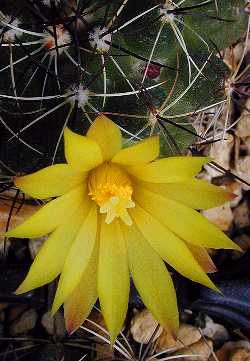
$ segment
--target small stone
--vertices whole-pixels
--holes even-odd
[[[250,183],[250,155],[248,155],[246,156],[241,158],[237,161],[236,166],[235,173],[244,180],[249,183]],[[250,189],[249,186],[242,184],[243,189],[248,190]]]
[[[64,317],[62,312],[57,312],[55,316],[55,332],[58,339],[63,339],[65,337],[66,331]]]
[[[34,260],[39,251],[42,246],[44,242],[48,237],[44,236],[46,237],[43,237],[32,239],[29,240],[29,249],[31,257]]]
[[[244,139],[244,145],[246,146],[247,152],[249,155],[250,153],[250,136]]]
[[[51,314],[51,312],[45,312],[47,313],[43,314],[41,321],[42,326],[43,326],[49,335],[58,337],[56,338],[59,339],[63,339],[65,335],[66,331],[65,328],[65,324],[63,316],[61,312],[57,312],[54,317]]]
[[[249,208],[247,203],[248,202],[244,201],[233,210],[234,221],[236,226],[239,228],[249,227],[250,223]]]
[[[27,306],[23,305],[19,305],[21,306],[16,306],[11,308],[9,314],[9,320],[10,322],[15,321],[17,320],[22,313],[24,313],[24,312],[27,308]]]
[[[229,342],[224,343],[224,344],[216,353],[216,357],[221,361],[228,361],[232,350],[234,346],[234,342],[229,341]],[[211,361],[214,361],[214,359],[215,358],[211,357]]]
[[[250,352],[250,342],[242,340],[242,341],[233,342],[231,341],[227,342],[217,351],[216,352],[216,357],[221,361],[232,361],[232,357],[237,350],[242,350],[242,349],[247,351]],[[243,359],[245,358],[242,359],[245,361],[247,361]],[[210,361],[215,361],[213,360],[212,360]]]
[[[16,335],[26,334],[26,333],[34,328],[36,324],[38,318],[38,314],[37,313],[34,309],[30,309],[26,311],[15,321],[13,323],[10,327],[10,332],[11,336],[18,336]]]
[[[159,352],[164,351],[170,349],[177,349],[177,342],[168,331],[164,329],[163,331],[157,340],[155,344],[155,348],[156,352]]]
[[[244,349],[245,348],[240,348],[236,350],[230,355],[229,361],[250,361],[250,350]]]
[[[250,135],[250,114],[247,112],[243,112],[241,116],[240,117],[239,121],[237,125],[236,131],[236,135],[241,138],[249,137]]]
[[[212,223],[216,225],[223,231],[228,231],[230,228],[232,224],[233,220],[233,213],[229,203],[230,202],[226,203],[221,206],[202,211],[202,214]]]
[[[195,343],[199,341],[201,338],[201,334],[198,328],[188,324],[181,324],[177,335],[177,340],[175,341],[172,337],[167,330],[163,330],[162,334],[161,334],[156,343],[156,351],[158,352],[171,348],[173,348],[177,350]]]
[[[213,159],[214,161],[224,168],[228,170],[230,169],[230,164],[231,154],[233,147],[234,143],[234,139],[232,135],[227,133],[226,133],[224,141],[217,142],[213,143],[211,147],[210,154],[209,154]],[[213,177],[220,176],[221,174],[220,172],[214,169],[207,165],[203,168],[205,168],[209,174]]]
[[[177,344],[177,348],[181,348],[184,346],[188,346],[199,341],[201,338],[201,334],[198,328],[188,324],[181,324],[179,329],[177,337],[178,339]]]
[[[202,330],[202,335],[214,341],[219,342],[224,342],[228,340],[230,336],[227,330],[223,325],[216,323],[208,316],[206,316],[205,319],[205,326]]]
[[[131,328],[130,330],[135,341],[139,343],[146,344],[150,341],[151,338],[158,326],[158,322],[154,319],[153,315],[146,309],[144,309],[144,310],[135,315],[131,322]],[[156,333],[154,337],[155,341],[161,334],[163,330],[164,329],[160,326]]]
[[[44,327],[46,331],[49,335],[53,335],[54,331],[54,321],[53,317],[50,312],[45,312],[47,313],[43,314],[41,321],[42,326]]]
[[[191,361],[196,360],[203,361],[207,361],[211,355],[213,351],[213,344],[211,340],[205,341],[207,340],[200,339],[199,341],[181,349],[173,354],[173,356],[187,355],[189,355],[185,357],[185,356],[181,357],[181,361]]]

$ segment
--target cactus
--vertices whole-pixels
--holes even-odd
[[[43,167],[64,161],[63,136],[66,126],[75,132],[65,131],[69,134],[85,133],[98,114],[102,113],[112,119],[122,132],[124,147],[139,139],[144,139],[150,135],[159,134],[161,143],[161,156],[184,154],[197,139],[201,144],[211,139],[197,133],[195,124],[199,116],[212,109],[216,109],[216,114],[221,114],[223,105],[227,105],[228,110],[219,135],[224,139],[227,129],[231,127],[230,110],[240,75],[243,56],[232,74],[220,56],[220,51],[238,39],[245,31],[249,32],[249,5],[240,0],[182,0],[177,3],[170,0],[163,1],[153,0],[125,0],[121,1],[99,0],[86,1],[68,0],[26,0],[3,2],[0,15],[1,47],[0,70],[0,100],[2,140],[0,146],[1,176],[4,189],[12,186],[13,175],[30,173]],[[129,206],[124,208],[132,208],[135,204],[130,200]]]
[[[67,124],[74,130],[81,132],[86,130],[98,112],[105,112],[117,123],[123,132],[126,143],[153,133],[161,133],[163,155],[185,152],[196,136],[191,121],[186,115],[199,113],[225,101],[224,84],[229,70],[216,54],[223,48],[239,38],[245,30],[248,17],[244,2],[240,0],[219,0],[205,1],[189,0],[176,2],[168,1],[65,1],[61,0],[27,1],[3,1],[0,18],[1,34],[0,84],[2,141],[1,146],[2,161],[14,172],[25,172],[62,159],[62,131]]]

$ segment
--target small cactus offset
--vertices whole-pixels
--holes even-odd
[[[206,274],[217,270],[206,248],[240,249],[229,238],[196,211],[214,207],[233,199],[234,194],[195,178],[203,166],[212,161],[209,157],[185,157],[190,149],[199,155],[199,145],[225,139],[225,134],[233,125],[232,110],[243,85],[246,73],[243,68],[250,25],[249,14],[249,3],[242,0],[86,0],[2,0],[0,11],[1,54],[0,59],[0,122],[1,130],[0,157],[1,177],[4,190],[12,186],[35,199],[45,200],[45,205],[27,221],[6,233],[7,237],[32,238],[50,235],[47,242],[32,265],[30,272],[16,293],[24,293],[48,283],[61,275],[53,307],[53,313],[64,303],[67,330],[72,333],[85,320],[98,296],[112,344],[123,326],[128,303],[130,274],[145,304],[152,312],[158,321],[175,335],[178,328],[178,312],[174,287],[163,260],[184,276],[218,291]],[[221,52],[247,33],[243,54],[234,67],[230,67],[222,60]],[[203,117],[213,117],[205,132],[200,126]],[[225,121],[217,122],[224,110]],[[166,312],[165,298],[168,299],[169,315]],[[165,241],[171,243],[167,250]],[[83,293],[87,299],[83,305]],[[152,265],[152,273],[147,271]]]

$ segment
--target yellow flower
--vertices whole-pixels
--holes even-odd
[[[175,333],[178,327],[178,312],[174,287],[164,261],[173,267],[184,276],[211,288],[217,289],[205,273],[214,271],[215,267],[205,248],[217,248],[238,249],[236,245],[224,234],[199,213],[195,209],[204,209],[217,206],[231,199],[232,195],[220,188],[203,181],[194,178],[204,164],[211,160],[204,157],[172,157],[156,160],[159,155],[159,136],[150,137],[122,150],[122,140],[119,128],[110,120],[101,114],[95,119],[86,136],[78,135],[66,128],[64,134],[66,164],[56,164],[29,175],[15,178],[16,186],[32,197],[42,199],[57,197],[46,204],[24,223],[7,233],[9,237],[32,238],[50,234],[34,261],[26,278],[17,290],[18,294],[23,293],[52,281],[61,274],[52,310],[54,314],[63,303],[67,330],[72,332],[79,327],[90,312],[98,297],[112,343],[121,329],[126,315],[130,284],[129,274],[131,274],[135,285],[145,305],[153,314],[160,324]]]

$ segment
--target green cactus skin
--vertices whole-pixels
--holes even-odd
[[[248,15],[244,8],[246,2],[239,0],[228,0],[206,1],[190,0],[180,1],[179,6],[169,1],[146,0],[110,1],[78,1],[78,7],[75,1],[3,1],[2,12],[0,19],[1,49],[0,68],[1,83],[0,88],[1,125],[3,137],[0,147],[3,162],[8,164],[15,171],[29,171],[62,159],[62,130],[68,124],[74,131],[84,132],[98,112],[106,112],[123,130],[124,142],[128,143],[149,134],[161,133],[162,155],[184,153],[195,138],[195,132],[187,115],[208,109],[226,99],[223,90],[228,68],[216,54],[242,36],[247,27]],[[180,129],[170,122],[182,125]]]

